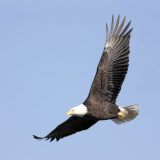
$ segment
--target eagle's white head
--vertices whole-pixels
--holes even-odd
[[[87,107],[83,104],[81,104],[77,106],[70,109],[67,113],[67,115],[72,115],[80,117],[82,117],[87,114]]]

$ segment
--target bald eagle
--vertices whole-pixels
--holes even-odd
[[[108,30],[108,26],[106,23],[106,28],[107,32],[106,36],[106,40],[103,52],[100,61],[98,65],[96,74],[93,82],[88,96],[85,101],[81,104],[75,107],[70,109],[67,113],[67,115],[73,115],[67,120],[59,125],[52,131],[44,137],[40,137],[33,135],[34,139],[44,139],[52,141],[56,139],[57,141],[62,138],[73,134],[80,131],[85,130],[92,126],[96,123],[101,120],[106,120],[111,119],[114,123],[120,124],[131,120],[135,118],[138,114],[138,105],[135,105],[120,107],[116,105],[116,99],[121,89],[121,87],[128,69],[129,61],[129,54],[130,52],[129,47],[130,35],[133,28],[128,30],[131,23],[131,21],[123,28],[125,21],[126,17],[124,17],[119,27],[120,16],[118,16],[115,27],[114,26],[114,18],[112,14],[112,20],[110,34]]]

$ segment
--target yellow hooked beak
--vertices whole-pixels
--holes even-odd
[[[70,109],[67,113],[67,117],[68,115],[72,115],[73,113],[72,109],[71,111]]]

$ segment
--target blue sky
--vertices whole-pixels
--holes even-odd
[[[1,139],[0,146],[0,159],[7,160],[57,159],[61,160],[68,159],[73,160],[87,159],[98,160],[96,159],[128,160],[143,159],[147,160],[160,158],[159,153],[160,143],[159,134],[160,136],[159,117],[160,109],[158,101],[160,97],[159,89],[160,75],[159,63],[160,59],[159,47],[160,27],[160,13],[159,8],[160,4],[158,0],[149,0],[133,1],[123,0],[119,1],[113,0],[80,0],[75,1],[73,0],[37,0],[17,1],[6,0],[0,2],[0,72],[1,76],[0,81],[0,123],[1,127],[0,134]],[[117,125],[110,121],[106,121],[100,122],[88,130],[63,139],[58,142],[38,141],[32,138],[33,133],[39,136],[44,136],[52,130],[59,124],[68,118],[65,113],[71,108],[83,102],[88,94],[104,46],[106,33],[105,26],[106,21],[110,27],[112,13],[116,20],[117,15],[121,14],[121,19],[126,15],[127,21],[131,20],[133,28],[130,45],[130,64],[128,73],[117,101],[117,105],[124,105],[139,104],[140,110],[140,114],[134,121],[121,125]]]

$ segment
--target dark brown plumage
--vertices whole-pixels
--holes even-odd
[[[131,21],[127,24],[125,28],[122,30],[125,21],[125,17],[119,27],[120,16],[118,16],[116,24],[114,29],[114,18],[112,15],[112,20],[110,34],[108,31],[108,27],[106,24],[107,31],[106,42],[97,70],[93,83],[91,87],[90,92],[87,98],[84,102],[82,108],[87,107],[87,112],[82,116],[77,116],[73,115],[67,120],[61,124],[45,137],[40,137],[34,136],[34,138],[39,139],[45,138],[46,139],[52,141],[55,139],[58,141],[59,139],[83,130],[87,129],[96,123],[97,121],[102,120],[113,119],[117,119],[117,123],[122,123],[130,120],[134,118],[139,112],[133,107],[126,111],[130,112],[130,110],[134,111],[132,118],[127,118],[122,122],[119,118],[118,114],[121,110],[115,103],[123,82],[128,69],[129,55],[130,51],[129,48],[130,34],[132,30],[131,28],[127,33],[127,31],[130,25]]]
[[[57,141],[61,138],[71,135],[82,130],[88,129],[91,126],[95,124],[95,123],[99,120],[95,118],[88,115],[85,116],[81,118],[81,117],[72,116],[67,120],[63,123],[58,126],[51,132],[46,136],[44,137],[38,137],[34,135],[34,138],[37,139],[41,139],[46,138],[48,140],[49,138],[51,142],[52,141],[56,138]]]

